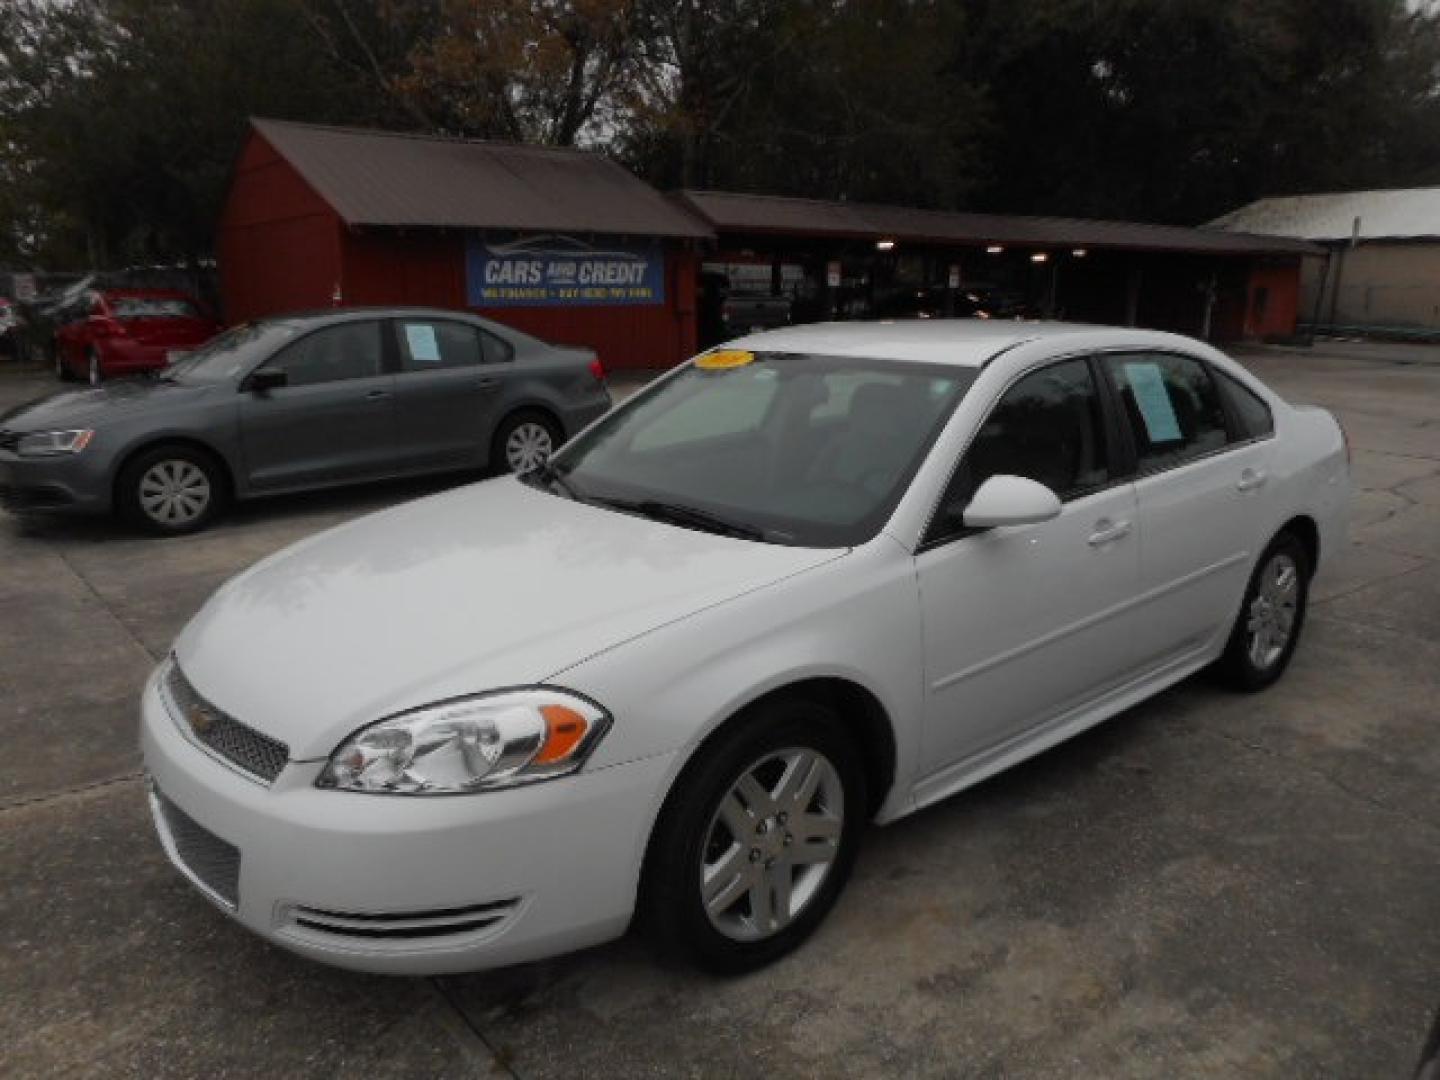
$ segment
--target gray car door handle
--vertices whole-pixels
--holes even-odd
[[[365,397],[367,401],[378,401],[390,398],[390,392],[386,390],[378,390],[372,390],[366,393]]]
[[[498,388],[500,384],[498,380],[491,378],[485,378],[479,380],[473,384],[473,388],[477,391],[482,392],[489,392]]]
[[[1268,479],[1267,474],[1262,470],[1246,468],[1242,472],[1236,484],[1237,490],[1244,492],[1262,487]]]
[[[1089,546],[1099,547],[1122,538],[1130,532],[1132,523],[1123,520],[1112,522],[1108,519],[1103,519],[1096,523],[1096,531],[1092,533],[1088,539]]]

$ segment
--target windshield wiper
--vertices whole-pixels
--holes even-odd
[[[603,499],[597,501],[615,509],[688,528],[743,539],[759,541],[766,539],[765,530],[744,523],[736,522],[700,509],[680,504],[651,499],[639,500]]]
[[[579,492],[577,488],[548,459],[521,478],[528,482],[532,477],[549,486],[557,489],[574,501],[581,502],[587,501]]]

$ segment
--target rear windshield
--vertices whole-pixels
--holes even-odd
[[[195,306],[188,300],[176,298],[122,297],[111,297],[108,301],[115,318],[123,320],[200,318],[200,314]]]

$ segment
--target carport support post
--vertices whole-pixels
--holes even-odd
[[[1133,327],[1137,325],[1138,317],[1138,308],[1142,276],[1142,272],[1139,266],[1132,266],[1129,272],[1127,286],[1125,322],[1127,326]]]

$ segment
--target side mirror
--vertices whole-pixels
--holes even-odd
[[[983,482],[964,511],[963,522],[967,527],[978,528],[1032,524],[1054,519],[1061,513],[1062,505],[1055,493],[1045,486],[1033,480],[1017,476],[1001,474],[993,476]]]
[[[286,386],[288,382],[288,374],[284,370],[262,368],[251,373],[246,379],[242,388],[251,392],[262,394]]]

